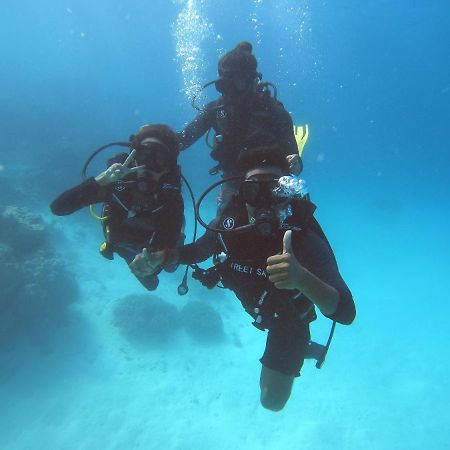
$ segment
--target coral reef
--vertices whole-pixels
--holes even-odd
[[[120,299],[113,310],[113,324],[120,329],[124,336],[132,342],[146,346],[157,344],[167,343],[176,333],[180,325],[179,314],[177,308],[154,294],[133,294]]]
[[[207,303],[200,301],[189,301],[183,308],[181,312],[181,317],[183,325],[188,335],[198,342],[207,343],[216,343],[223,339],[224,335],[223,323],[220,314]]]
[[[154,294],[132,294],[120,299],[113,310],[113,325],[119,328],[123,335],[132,342],[146,347],[154,345],[168,344],[182,327],[186,330],[187,334],[197,342],[206,343],[218,343],[224,338],[224,331],[221,317],[210,305],[200,301],[189,301],[180,311],[173,305]]]
[[[67,269],[63,261],[56,253],[51,243],[52,230],[39,216],[31,213],[25,209],[13,206],[0,207],[0,229],[2,230],[0,238],[0,347],[11,345],[21,336],[34,338],[39,331],[60,325],[66,318],[67,306],[78,297],[78,285],[73,275]]]

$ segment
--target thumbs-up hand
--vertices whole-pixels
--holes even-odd
[[[164,251],[160,251],[149,253],[145,247],[142,252],[136,256],[129,266],[131,270],[136,276],[140,277],[144,277],[152,274],[157,270],[165,260],[166,252]]]
[[[280,255],[275,255],[268,258],[266,270],[270,281],[279,289],[300,289],[301,283],[305,269],[301,265],[296,258],[292,246],[292,230],[287,230],[284,235],[283,242],[283,253]]]
[[[291,230],[287,230],[284,235],[283,240],[283,254],[288,253],[293,254],[292,245],[292,232]]]

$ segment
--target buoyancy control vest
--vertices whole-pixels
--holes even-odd
[[[101,253],[109,259],[110,252],[106,251],[105,245],[112,251],[115,247],[122,247],[127,244],[152,247],[151,243],[159,241],[155,228],[154,218],[165,208],[175,208],[174,202],[178,197],[181,202],[180,169],[178,165],[172,172],[163,175],[159,182],[152,185],[144,185],[151,183],[146,180],[135,179],[130,182],[117,182],[112,186],[113,191],[112,200],[103,204],[103,215],[105,219],[102,222],[105,241],[104,247]],[[127,156],[126,152],[122,153],[107,161],[108,168],[111,164],[118,162],[123,163]]]
[[[259,145],[284,144],[280,142],[279,131],[279,123],[285,111],[283,105],[266,90],[259,90],[252,98],[252,103],[237,111],[233,104],[224,103],[222,97],[217,102],[221,105],[216,108],[213,127],[215,132],[211,155],[218,163],[218,169],[224,172],[228,175],[237,174],[236,162],[241,151]]]
[[[218,237],[219,244],[217,254],[215,255],[216,269],[220,276],[223,286],[232,290],[240,300],[245,309],[254,319],[253,324],[258,328],[263,329],[270,328],[275,321],[280,321],[302,320],[310,322],[317,318],[313,303],[305,296],[296,290],[285,290],[277,289],[268,279],[266,271],[266,261],[269,256],[281,253],[285,229],[280,229],[268,237],[260,236],[254,232],[234,233],[221,233]],[[235,198],[230,203],[219,220],[218,226],[223,228],[233,226],[237,227],[248,223],[246,208]],[[294,247],[299,246],[306,228],[304,223],[296,223],[293,219],[292,224],[293,233],[292,237]],[[301,206],[294,203],[294,208]]]

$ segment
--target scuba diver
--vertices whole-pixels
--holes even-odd
[[[219,78],[206,84],[204,88],[214,84],[217,91],[221,94],[219,98],[209,103],[201,109],[195,105],[195,97],[192,105],[200,111],[197,117],[178,133],[181,151],[186,149],[212,128],[214,133],[211,156],[218,164],[209,171],[213,175],[219,173],[225,178],[241,174],[237,165],[238,157],[241,151],[262,145],[277,145],[281,153],[288,158],[292,173],[300,174],[303,166],[298,150],[291,117],[281,102],[277,100],[276,87],[269,82],[261,82],[262,74],[257,71],[257,61],[252,52],[252,45],[248,42],[242,42],[219,59],[218,66]],[[222,184],[218,200],[219,210],[223,209],[239,185],[234,181]]]
[[[115,252],[129,264],[144,248],[154,251],[176,246],[183,242],[184,206],[181,190],[181,172],[177,162],[179,152],[177,135],[166,125],[153,124],[141,127],[138,133],[130,138],[130,142],[122,142],[106,145],[97,150],[86,163],[83,173],[93,156],[103,149],[113,145],[121,145],[130,148],[130,153],[120,153],[108,161],[108,168],[95,177],[88,178],[80,184],[62,194],[51,203],[51,211],[56,215],[68,215],[84,207],[97,203],[103,203],[103,217],[96,217],[102,221],[105,241],[100,248],[100,253],[108,259],[112,260]],[[155,290],[158,285],[158,272],[147,276],[137,278],[147,290]],[[166,271],[175,271],[176,265],[166,267]]]
[[[199,213],[201,203],[206,194],[221,182],[213,184],[200,198],[196,207],[199,221],[208,231],[194,243],[179,248],[139,254],[130,266],[134,273],[143,276],[157,271],[166,264],[194,264],[213,256],[214,266],[206,270],[197,267],[192,276],[210,288],[218,285],[232,290],[253,319],[253,325],[259,329],[268,331],[265,350],[261,359],[262,367],[260,379],[261,403],[266,409],[280,411],[289,399],[294,379],[299,376],[305,358],[316,357],[320,368],[329,346],[336,322],[348,325],[354,320],[356,313],[352,294],[341,276],[332,250],[320,226],[313,216],[316,206],[310,202],[302,180],[289,174],[288,162],[277,146],[249,149],[240,155],[239,164],[245,174],[240,180],[238,192],[219,215],[209,225],[203,221]],[[334,323],[326,347],[311,341],[309,324],[316,319],[316,307]]]

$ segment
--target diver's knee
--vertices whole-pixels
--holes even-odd
[[[260,401],[262,406],[266,409],[270,410],[274,412],[278,412],[282,410],[286,404],[290,397],[290,393],[271,392],[267,389],[261,391]]]
[[[264,408],[275,412],[283,409],[290,397],[294,378],[294,376],[285,374],[281,372],[269,368],[263,365],[261,372],[260,384],[261,394],[260,398],[261,404]]]

